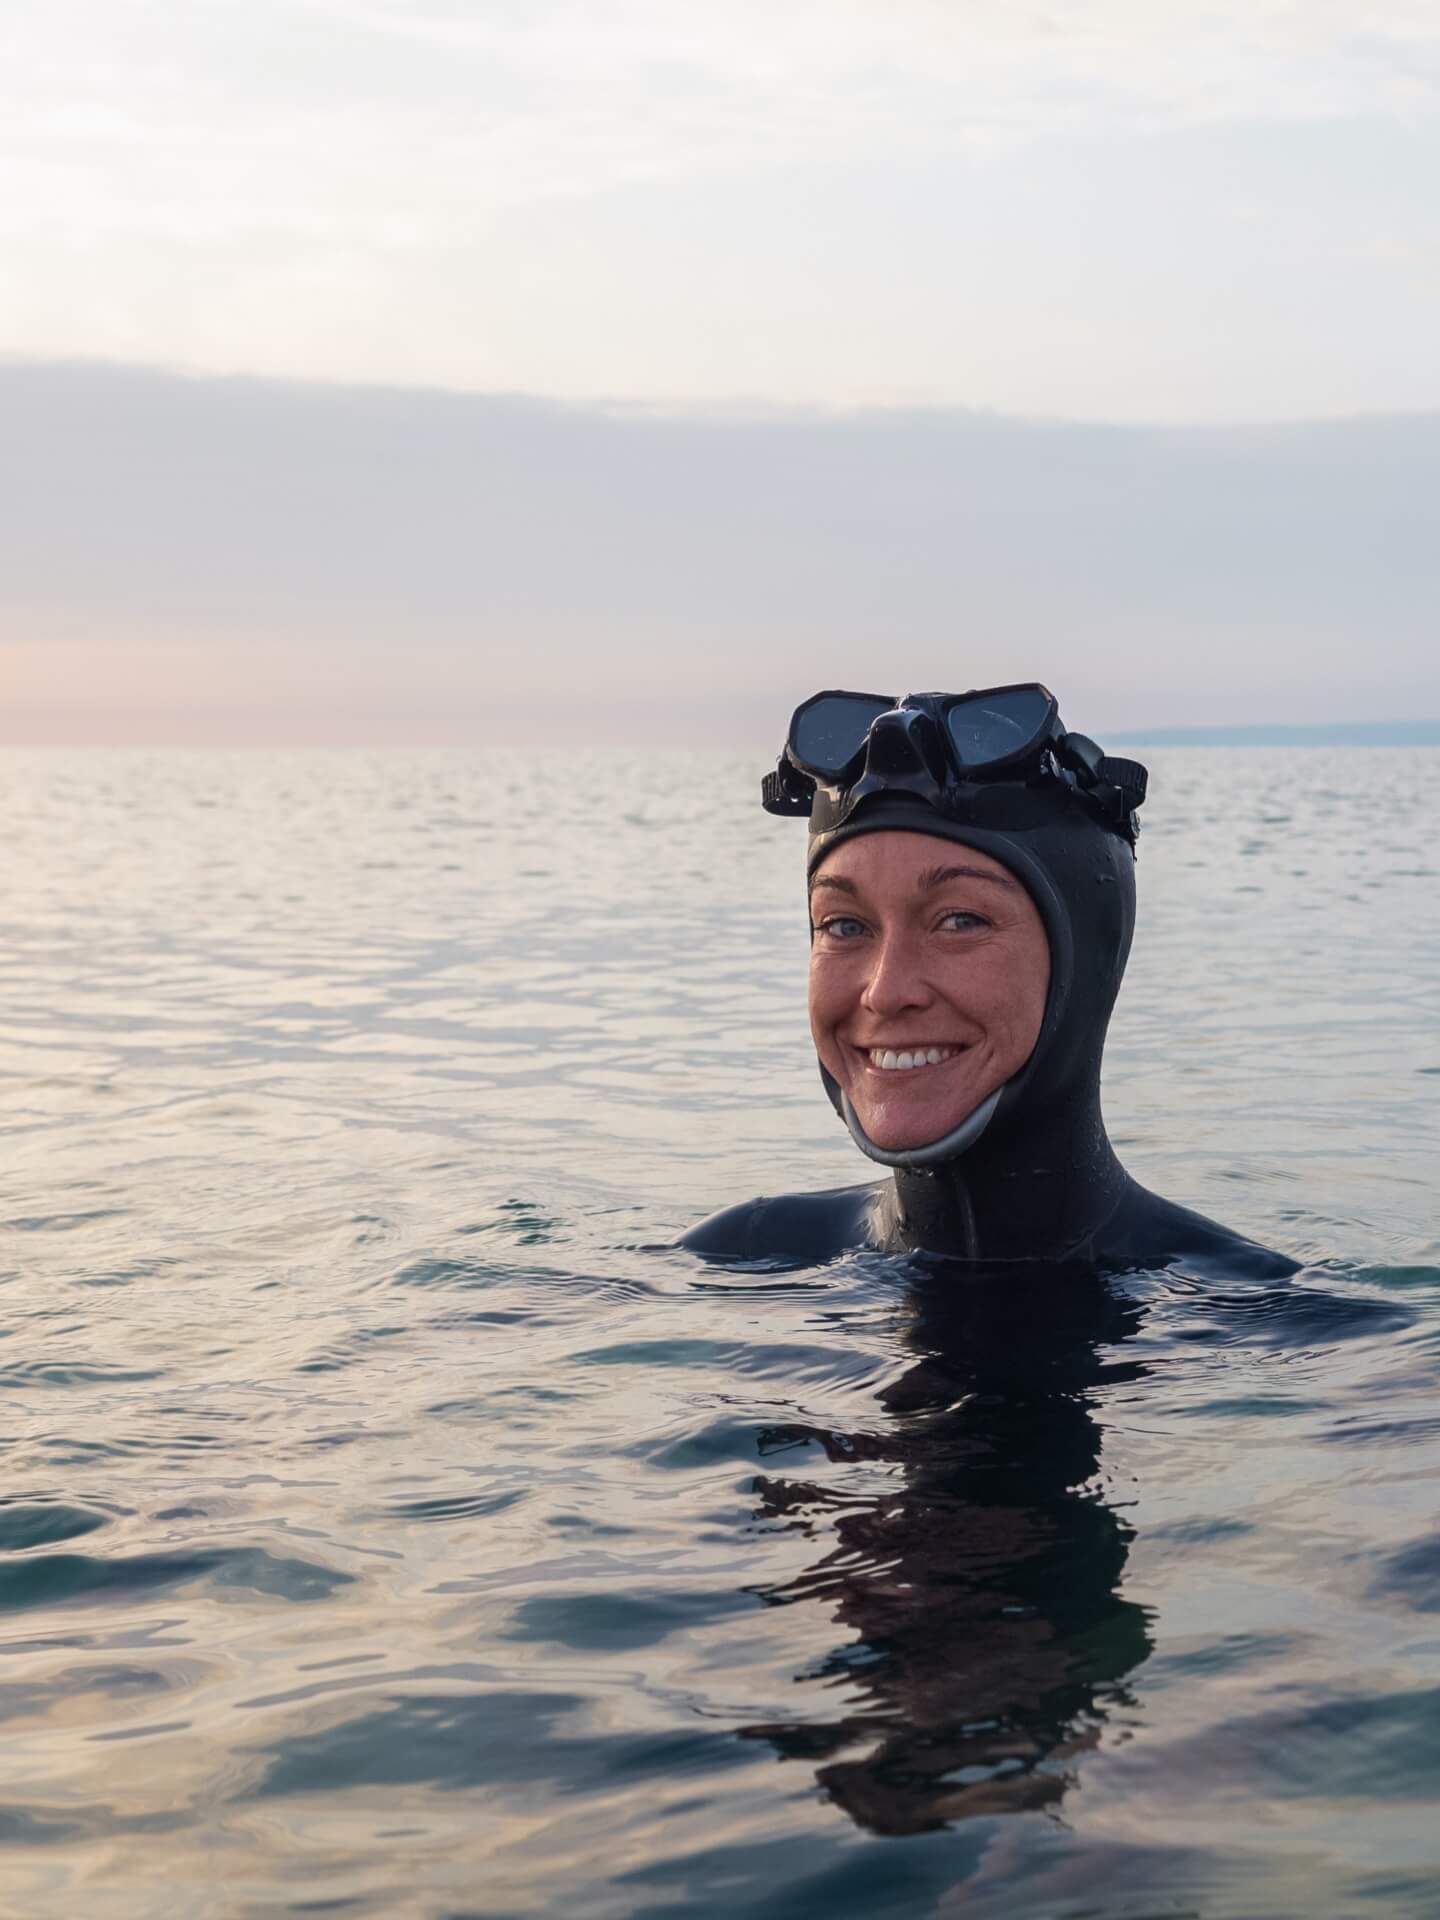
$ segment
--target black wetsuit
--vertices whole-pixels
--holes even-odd
[[[955,1256],[960,1250],[935,1228],[937,1222],[928,1215],[920,1222],[902,1212],[904,1202],[896,1187],[920,1176],[899,1175],[886,1181],[806,1194],[759,1197],[713,1214],[684,1235],[681,1244],[690,1251],[721,1262],[765,1261],[783,1265],[815,1265],[866,1247],[889,1251],[921,1250]],[[1092,1223],[1066,1247],[1007,1256],[982,1241],[985,1251],[963,1256],[984,1265],[1013,1258],[1021,1267],[1038,1261],[1077,1262],[1094,1271],[1114,1272],[1179,1265],[1208,1276],[1253,1279],[1282,1278],[1296,1271],[1296,1262],[1142,1188],[1121,1170],[1122,1191],[1110,1217]]]
[[[978,849],[1007,866],[1026,887],[1041,914],[1050,946],[1051,983],[1039,1037],[1027,1063],[1005,1087],[988,1125],[957,1156],[931,1168],[897,1167],[890,1181],[814,1194],[754,1200],[716,1214],[690,1231],[681,1244],[711,1258],[816,1263],[853,1249],[919,1250],[975,1262],[1079,1261],[1102,1271],[1190,1263],[1199,1269],[1267,1278],[1295,1271],[1294,1262],[1140,1187],[1120,1165],[1108,1140],[1100,1110],[1100,1069],[1107,1025],[1128,956],[1135,918],[1134,854],[1128,840],[1102,823],[1073,792],[1053,782],[971,788],[941,812],[907,794],[879,794],[837,826],[812,818],[809,866],[812,873],[833,845],[858,833],[896,829],[926,833]],[[841,1091],[822,1067],[822,1079],[838,1112]]]

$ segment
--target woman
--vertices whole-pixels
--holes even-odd
[[[777,771],[763,785],[768,811],[808,816],[811,917],[810,1020],[825,1089],[863,1153],[892,1171],[889,1181],[812,1195],[757,1200],[716,1215],[687,1234],[685,1245],[709,1257],[821,1260],[857,1246],[920,1250],[976,1261],[1078,1261],[1107,1270],[1187,1262],[1263,1277],[1293,1271],[1291,1262],[1137,1185],[1118,1162],[1105,1131],[1098,1098],[1104,1036],[1134,932],[1136,811],[1145,796],[1146,770],[1063,728],[1053,694],[1030,683],[960,695],[877,696],[825,691],[797,708]]]

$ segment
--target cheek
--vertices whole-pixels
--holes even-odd
[[[818,1050],[824,1054],[834,1027],[848,1012],[855,997],[855,991],[847,982],[844,971],[812,956],[808,980],[808,1000],[811,1031]]]
[[[997,1024],[1003,1028],[1015,1057],[1014,1065],[1018,1066],[1032,1051],[1040,1034],[1049,988],[1049,948],[1042,947],[1038,954],[1028,942],[1027,949],[1014,954],[1010,965],[1001,972],[995,984],[995,1008]]]
[[[1031,942],[1002,942],[948,970],[946,991],[954,1006],[985,1029],[993,1045],[1007,1056],[1013,1055],[1012,1069],[1032,1051],[1042,1025],[1049,984],[1048,947],[1036,953]]]

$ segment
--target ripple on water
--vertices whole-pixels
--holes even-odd
[[[592,1705],[583,1695],[513,1690],[456,1693],[437,1690],[432,1694],[387,1702],[326,1730],[281,1737],[264,1756],[264,1770],[247,1797],[261,1798],[424,1783],[446,1791],[489,1789],[505,1797],[553,1780],[558,1765],[583,1793],[600,1789],[619,1777],[669,1776],[677,1770],[703,1775],[746,1765],[746,1755],[721,1731],[701,1728],[648,1734],[587,1731]]]
[[[510,1488],[505,1490],[448,1495],[434,1495],[412,1500],[396,1500],[389,1503],[385,1510],[390,1517],[433,1523],[443,1523],[498,1515],[519,1504],[528,1497],[524,1488]]]
[[[68,1504],[61,1500],[38,1502],[7,1498],[0,1500],[0,1552],[19,1552],[83,1536],[106,1526],[110,1515]]]
[[[1440,1535],[1427,1533],[1381,1558],[1373,1567],[1373,1591],[1378,1597],[1398,1601],[1418,1613],[1440,1613]]]
[[[232,1589],[273,1596],[288,1602],[310,1602],[327,1598],[351,1583],[354,1576],[313,1562],[277,1555],[262,1548],[250,1547],[101,1556],[72,1553],[44,1553],[0,1565],[0,1611],[15,1611],[77,1603],[104,1605],[143,1591],[178,1588],[203,1580],[217,1590]]]
[[[642,1597],[605,1591],[531,1595],[516,1608],[505,1631],[506,1638],[547,1642],[585,1651],[627,1652],[656,1645],[678,1634],[691,1633],[715,1621],[754,1610],[760,1603],[745,1594],[711,1588],[688,1590],[661,1587]]]

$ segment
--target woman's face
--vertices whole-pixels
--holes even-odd
[[[1027,891],[1005,867],[978,851],[926,834],[884,830],[844,841],[826,856],[810,882],[812,937],[809,985],[811,1028],[819,1059],[845,1092],[868,1138],[891,1151],[923,1146],[949,1133],[1026,1062],[1038,1038],[1049,986],[1050,956],[1041,918]]]

